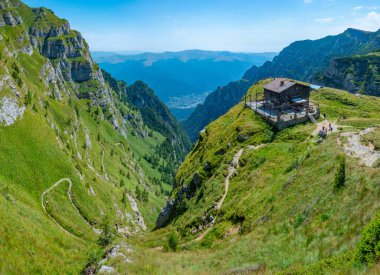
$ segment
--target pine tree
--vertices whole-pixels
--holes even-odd
[[[126,204],[126,190],[124,190],[122,198],[122,202],[125,206]]]
[[[164,249],[167,251],[176,251],[178,247],[179,242],[179,238],[177,233],[173,231],[174,232],[171,232],[168,238],[166,244],[165,242]]]
[[[136,186],[135,195],[136,193],[136,198],[141,201],[141,195],[142,197],[141,191],[139,187],[140,186]]]
[[[105,247],[111,243],[114,237],[114,232],[109,223],[109,219],[105,218],[102,225],[102,232],[98,240],[98,244],[104,247]]]
[[[334,183],[334,187],[337,189],[338,189],[344,186],[345,184],[346,177],[345,173],[345,158],[344,156],[340,156],[339,159],[339,165],[335,175]]]

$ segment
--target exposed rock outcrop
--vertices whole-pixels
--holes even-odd
[[[375,52],[370,54],[358,56],[339,58],[332,59],[328,68],[321,74],[316,76],[316,82],[322,85],[337,88],[344,89],[353,93],[358,93],[377,96],[380,96],[380,52]]]
[[[190,200],[194,195],[197,190],[202,184],[203,180],[199,173],[197,172],[193,174],[191,181],[187,184],[183,184],[181,188],[177,192],[174,197],[174,199],[170,199],[166,204],[161,210],[157,219],[156,224],[156,228],[161,228],[168,224],[174,214],[177,214],[185,209],[186,207],[183,202],[185,198]]]
[[[16,122],[18,118],[23,116],[25,110],[25,106],[19,106],[19,104],[16,98],[12,97],[4,96],[0,101],[0,124],[2,124],[6,126],[10,126]]]
[[[156,228],[160,228],[164,227],[167,223],[171,215],[174,208],[174,199],[172,199],[167,202],[167,203],[161,210],[158,216],[156,223]]]
[[[0,27],[3,26],[7,25],[10,26],[15,26],[21,24],[22,24],[22,20],[20,16],[15,16],[10,12],[8,11],[1,14],[0,15]],[[3,8],[0,7],[2,10]]]

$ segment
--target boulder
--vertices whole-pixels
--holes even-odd
[[[318,136],[324,139],[327,137],[327,133],[325,131],[321,130],[318,132]]]
[[[219,149],[219,150],[215,152],[215,155],[224,155],[226,153],[226,149],[222,148],[223,149]]]
[[[115,269],[112,267],[104,265],[102,265],[99,271],[100,274],[110,274],[115,272]]]
[[[237,141],[239,142],[243,142],[247,140],[249,138],[247,136],[240,134],[238,134],[237,137]]]
[[[204,165],[203,167],[204,171],[208,172],[212,171],[212,167],[213,168],[211,163],[207,161]]]

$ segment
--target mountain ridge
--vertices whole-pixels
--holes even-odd
[[[242,79],[248,80],[251,85],[262,79],[270,77],[285,77],[297,79],[304,81],[310,81],[314,78],[316,74],[328,67],[330,60],[334,57],[341,57],[349,55],[370,53],[380,48],[380,30],[373,32],[362,31],[350,28],[340,34],[329,36],[315,40],[305,40],[293,42],[282,50],[272,61],[265,62],[261,67],[253,66],[247,70]],[[190,116],[183,124],[191,139],[195,141],[199,132],[211,121],[213,121],[239,101],[232,101],[224,100],[221,92],[215,92],[208,95],[204,104],[199,105]],[[233,97],[237,100],[245,93],[243,86],[242,89],[236,89],[237,96]],[[220,88],[226,90],[226,94],[230,92],[228,86]],[[213,102],[218,102],[218,106],[214,106]],[[224,105],[223,109],[220,105]],[[218,111],[213,112],[214,109]]]

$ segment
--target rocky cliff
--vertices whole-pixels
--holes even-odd
[[[347,90],[353,93],[357,93],[378,96],[380,96],[380,52],[374,52],[366,55],[359,55],[350,57],[336,58],[332,59],[327,69],[323,72],[315,77],[315,81],[321,85],[339,88]]]

